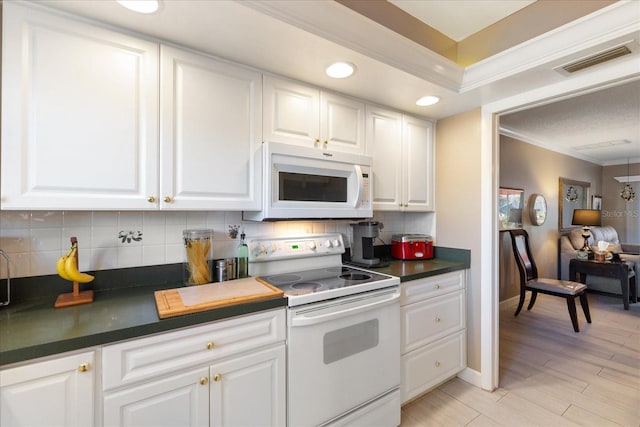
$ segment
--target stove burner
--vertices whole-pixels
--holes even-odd
[[[291,286],[292,289],[301,290],[305,290],[314,291],[321,287],[322,287],[322,285],[318,283],[312,282],[300,282],[292,285]]]
[[[283,285],[292,283],[302,279],[302,276],[295,274],[279,274],[281,275],[268,276],[268,281],[274,285]]]
[[[317,291],[318,289],[322,288],[322,285],[314,282],[301,282],[290,285],[290,289],[286,292],[291,295],[301,295],[313,293]]]
[[[345,273],[340,275],[339,277],[347,281],[362,281],[371,279],[372,276],[367,274],[362,273],[348,272],[350,273]]]

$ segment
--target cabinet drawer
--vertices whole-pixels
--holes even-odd
[[[401,305],[411,304],[411,303],[440,295],[457,290],[465,288],[465,271],[462,270],[422,279],[415,280],[402,283],[401,290]]]
[[[187,367],[205,363],[266,345],[285,340],[285,309],[279,309],[217,322],[173,332],[165,333],[106,346],[103,349],[103,389],[107,390],[158,376]]]
[[[464,328],[466,323],[465,291],[458,291],[427,300],[421,301],[401,307],[402,330],[401,353],[404,354],[424,345]]]
[[[403,403],[427,391],[463,370],[466,366],[466,331],[461,331],[451,336],[447,337],[402,356],[401,363],[402,378],[401,389]]]

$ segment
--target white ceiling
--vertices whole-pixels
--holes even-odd
[[[640,49],[635,49],[633,55],[568,76],[557,72],[554,68],[576,59],[622,43],[640,44],[640,2],[621,2],[608,8],[607,19],[582,19],[559,34],[557,30],[466,68],[460,66],[333,1],[323,0],[246,0],[242,1],[162,0],[160,11],[152,15],[141,15],[125,10],[114,1],[56,0],[39,0],[38,3],[64,10],[141,34],[186,46],[227,59],[433,119],[439,119],[524,93],[574,80],[583,87],[598,86],[600,82],[640,77]],[[626,163],[630,149],[640,144],[637,127],[629,124],[629,114],[621,114],[621,106],[625,106],[627,112],[637,112],[639,100],[632,91],[617,93],[613,102],[603,102],[605,91],[578,103],[582,108],[564,103],[502,117],[502,127],[528,141],[578,157],[586,154],[569,148],[577,142],[600,143],[617,138],[631,140],[635,145],[613,146],[605,150],[591,150],[588,159],[599,164]],[[521,8],[523,2],[477,0],[470,2],[482,10],[496,12],[489,18],[457,1],[412,1],[396,2],[404,8],[417,6],[454,10],[457,20],[453,30],[443,26],[444,21],[453,23],[453,18],[440,18],[432,9],[424,20],[452,38],[459,38],[515,11],[504,7]],[[349,79],[333,80],[324,75],[324,69],[331,62],[339,59],[356,63],[357,73]],[[442,102],[430,107],[416,107],[415,99],[428,94],[438,95]],[[585,132],[585,123],[608,132]],[[455,28],[464,28],[464,32],[456,33]],[[610,113],[605,106],[615,108]]]
[[[545,148],[553,149],[594,163],[619,164],[621,160],[630,159],[635,163],[640,155],[640,81],[635,81],[601,90],[502,116],[500,122],[502,133]]]
[[[476,0],[436,1],[430,0],[387,0],[391,3],[452,39],[458,42],[535,2],[535,0],[488,0],[484,1]]]

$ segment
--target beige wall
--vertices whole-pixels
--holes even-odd
[[[558,260],[558,240],[560,235],[558,225],[559,178],[562,177],[591,183],[591,194],[602,195],[602,166],[551,151],[505,136],[500,136],[499,186],[524,189],[523,228],[529,233],[533,254],[540,276],[557,278]],[[508,233],[502,232],[499,240],[500,246],[499,251],[500,257],[499,270],[500,302],[519,294],[518,275],[514,260]],[[540,226],[533,226],[528,215],[529,197],[536,192],[542,194],[547,201],[548,213],[545,223]],[[603,197],[603,208],[607,207]]]
[[[467,350],[468,366],[476,371],[481,371],[480,326],[480,215],[480,176],[481,110],[477,109],[444,119],[437,123],[436,134],[436,243],[439,246],[460,248],[471,250],[471,271],[468,278],[467,297]]]
[[[603,211],[603,224],[613,226],[618,232],[619,238],[622,243],[640,244],[640,182],[630,182],[636,194],[636,199],[632,202],[626,202],[619,196],[624,184],[615,180],[614,177],[640,175],[640,163],[629,164],[629,173],[627,173],[627,165],[606,166],[603,168],[602,183]]]

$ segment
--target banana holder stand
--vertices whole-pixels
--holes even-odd
[[[94,299],[94,290],[79,291],[79,285],[78,281],[73,281],[73,292],[71,293],[60,294],[57,298],[54,307],[57,308],[70,306],[88,303],[92,303]],[[72,237],[70,238],[72,246],[76,245],[76,249],[74,252],[74,260],[76,268],[78,268],[79,249],[77,247],[77,237]]]

